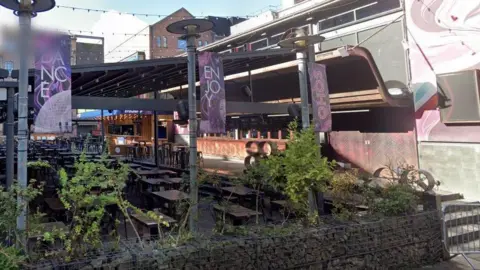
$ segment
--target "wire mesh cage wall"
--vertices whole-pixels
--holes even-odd
[[[114,248],[115,244],[108,245],[102,250],[91,253],[82,259],[63,263],[50,261],[45,261],[30,265],[26,269],[67,269],[71,270],[84,269],[225,269],[290,269],[294,268],[327,269],[393,269],[417,267],[426,264],[434,263],[442,259],[443,253],[441,213],[435,211],[359,224],[337,226],[321,225],[325,228],[303,230],[293,233],[268,236],[239,238],[226,236],[210,238],[199,238],[181,246],[164,248],[158,241],[143,242],[143,246],[137,240],[122,241]]]

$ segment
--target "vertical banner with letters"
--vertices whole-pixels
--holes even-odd
[[[314,130],[317,132],[327,132],[331,131],[332,127],[332,120],[330,103],[329,98],[328,81],[327,83],[326,69],[325,65],[313,63],[309,63],[309,72],[311,89],[313,114],[314,124],[315,125]]]
[[[71,68],[70,64],[71,50],[71,38],[67,35],[61,35],[49,33],[37,33],[35,37],[35,76],[34,109],[35,113],[34,120],[34,133],[72,133],[72,129],[71,82]]]
[[[226,133],[226,109],[224,76],[222,59],[219,54],[210,52],[201,52],[198,56],[201,93],[201,110],[200,133]]]

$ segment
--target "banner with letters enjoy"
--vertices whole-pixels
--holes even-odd
[[[72,125],[71,86],[71,68],[70,64],[71,50],[71,41],[70,36],[43,32],[35,34],[35,79],[34,102],[34,112],[35,110],[33,133],[69,133],[73,132]]]
[[[219,54],[210,52],[201,52],[198,57],[199,65],[200,82],[201,92],[201,110],[200,133],[226,133],[226,117],[225,90],[223,64],[222,60]]]
[[[314,124],[315,125],[314,130],[317,132],[327,132],[331,131],[332,127],[332,121],[331,110],[330,106],[328,85],[326,73],[326,69],[325,65],[313,63],[309,63],[309,72],[311,89],[312,103],[313,114]]]

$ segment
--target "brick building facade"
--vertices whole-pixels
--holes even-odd
[[[174,22],[183,20],[184,19],[193,18],[193,15],[184,8],[181,8],[167,17],[150,26],[150,43],[151,59],[170,57],[186,52],[186,42],[182,40],[179,40],[180,35],[171,34],[166,29],[168,25]],[[208,31],[201,34],[201,37],[197,39],[197,46],[199,47],[213,43],[215,35],[213,31]]]

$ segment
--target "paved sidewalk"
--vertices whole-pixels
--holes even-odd
[[[468,263],[463,256],[460,255],[453,258],[448,261],[446,261],[436,264],[432,266],[426,266],[417,270],[425,269],[444,270],[471,270],[472,268]],[[473,269],[480,269],[480,255],[470,255],[469,258],[474,267]]]

